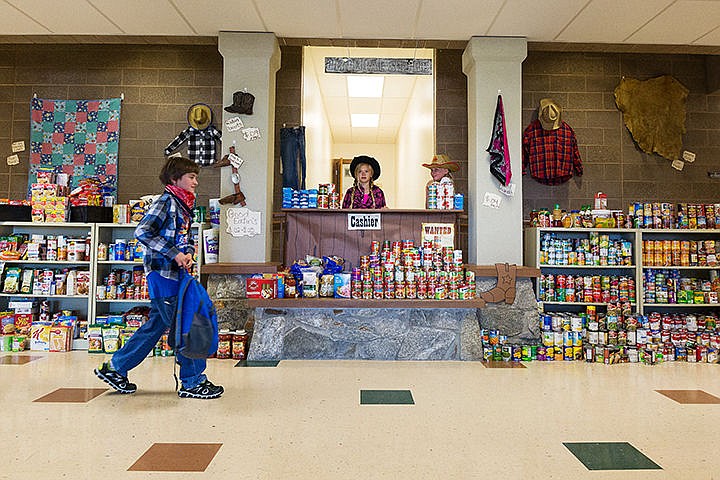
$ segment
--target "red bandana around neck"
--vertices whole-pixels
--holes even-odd
[[[195,200],[195,194],[179,187],[175,185],[166,185],[166,190],[174,195],[183,202],[183,203],[187,208],[190,212],[194,208]]]

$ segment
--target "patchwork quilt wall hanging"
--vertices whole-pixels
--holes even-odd
[[[113,194],[117,197],[117,171],[120,122],[121,98],[94,100],[53,100],[33,98],[31,104],[30,164],[28,180],[28,192],[31,184],[36,183],[38,170],[52,168],[55,173],[65,173],[70,175],[70,189],[75,188],[82,179],[89,177],[96,177],[113,190]]]

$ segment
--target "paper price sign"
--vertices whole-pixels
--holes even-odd
[[[25,142],[23,141],[16,141],[18,142],[13,142],[11,145],[12,152],[15,153],[21,152],[25,151]]]

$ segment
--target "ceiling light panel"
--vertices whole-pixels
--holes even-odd
[[[357,75],[346,75],[348,94],[349,97],[369,98],[377,98],[382,97],[383,93],[384,77],[379,75],[375,76]]]
[[[351,114],[351,124],[353,128],[376,128],[379,123],[379,114]]]

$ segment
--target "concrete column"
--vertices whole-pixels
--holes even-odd
[[[242,131],[226,132],[225,121],[238,115],[222,111],[222,125],[218,127],[223,131],[222,148],[223,155],[227,154],[235,140],[237,154],[246,161],[239,170],[241,178],[240,186],[247,199],[246,209],[261,213],[262,234],[251,237],[234,237],[227,233],[227,206],[223,206],[221,213],[219,262],[265,262],[270,260],[271,248],[272,193],[274,176],[274,122],[276,73],[280,67],[280,49],[275,35],[270,33],[219,32],[218,49],[224,59],[223,106],[232,105],[233,93],[245,89],[255,97],[253,115],[239,115],[246,128],[258,127],[262,138],[251,141],[244,140]],[[220,191],[223,196],[234,192],[230,167],[222,167]]]
[[[522,38],[472,37],[463,54],[463,71],[468,79],[468,198],[467,206],[469,218],[468,263],[488,265],[502,262],[522,264],[523,258],[521,155],[522,149],[522,65],[527,53],[527,40]],[[489,155],[486,151],[490,141],[498,92],[502,93],[513,179],[516,189],[513,197],[506,196],[498,190],[499,183],[489,171]],[[486,191],[503,197],[499,210],[482,205]]]

